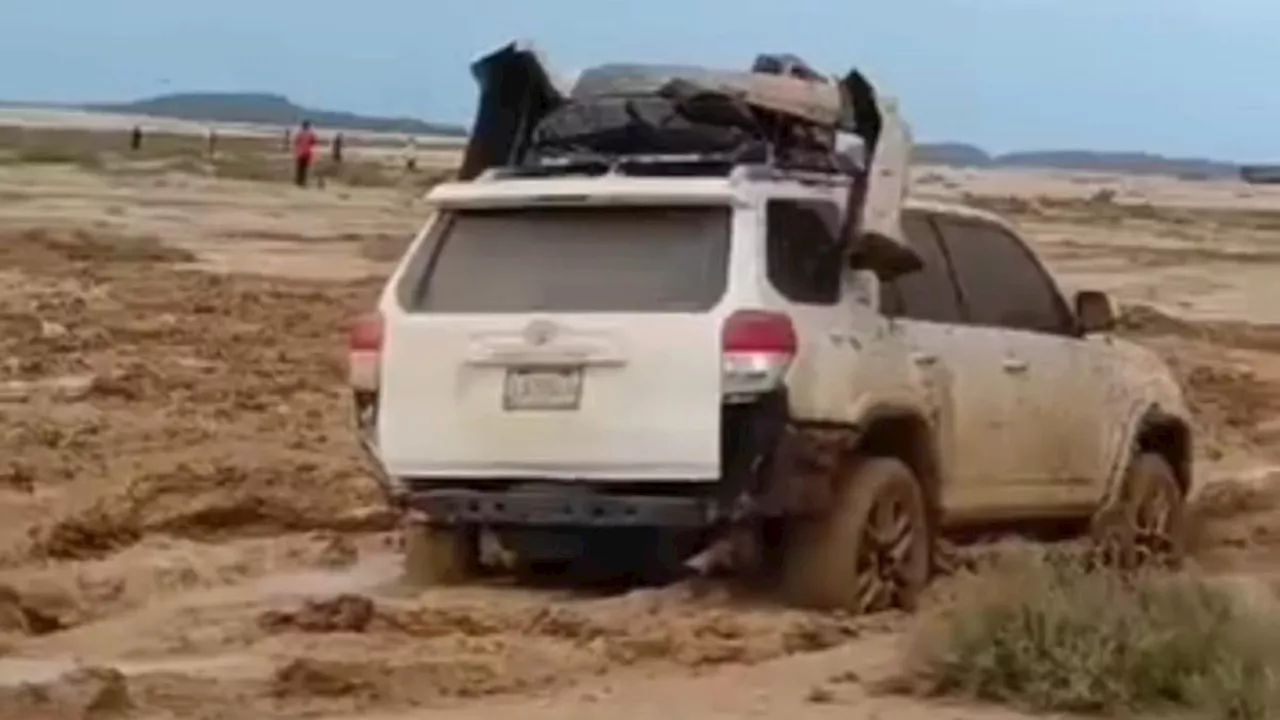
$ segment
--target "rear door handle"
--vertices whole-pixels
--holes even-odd
[[[1024,359],[1017,357],[1005,357],[1002,362],[1002,366],[1005,371],[1009,373],[1024,373],[1028,368],[1028,362]]]

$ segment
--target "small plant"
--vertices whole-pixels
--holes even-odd
[[[1111,188],[1102,188],[1093,193],[1088,199],[1087,203],[1099,205],[1110,205],[1115,203],[1118,194],[1116,190]]]
[[[1026,549],[997,558],[989,568],[959,579],[952,603],[923,624],[914,640],[903,679],[914,692],[932,695],[961,695],[1038,710],[1102,714],[1187,710],[1215,720],[1259,720],[1280,717],[1280,624],[1224,587],[1190,574],[1125,576],[1109,571],[1088,572],[1078,564],[1052,560],[1045,553]]]

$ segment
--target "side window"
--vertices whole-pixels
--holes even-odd
[[[796,303],[830,305],[838,302],[840,295],[841,262],[837,253],[839,232],[839,209],[830,203],[780,200],[771,200],[766,207],[767,245],[766,250],[768,279],[775,289],[787,299]]]
[[[970,324],[1057,334],[1070,334],[1072,324],[1060,297],[1044,271],[1021,241],[998,226],[975,220],[956,218],[939,218],[939,224],[965,303]]]
[[[909,210],[902,216],[903,229],[908,241],[923,261],[923,268],[882,284],[881,309],[885,315],[942,323],[961,323],[962,319],[957,293],[946,258],[941,248],[937,233],[927,215]]]

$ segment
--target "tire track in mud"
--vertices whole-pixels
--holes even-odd
[[[838,647],[884,627],[886,619],[854,619],[779,609],[731,597],[717,588],[708,593],[686,585],[591,599],[579,593],[494,586],[430,592],[405,598],[385,584],[396,573],[395,555],[381,554],[347,571],[274,576],[270,584],[245,584],[138,609],[135,617],[118,617],[70,631],[72,637],[40,639],[24,649],[22,663],[0,661],[0,675],[25,678],[55,695],[63,686],[84,680],[62,660],[75,648],[110,648],[86,656],[100,670],[120,672],[134,703],[149,710],[177,712],[181,704],[198,701],[206,717],[240,717],[251,706],[256,717],[294,717],[323,708],[330,712],[444,706],[500,696],[539,695],[623,671],[703,673],[727,666],[747,666]],[[0,708],[40,709],[22,688],[0,688]],[[164,630],[126,641],[119,636],[144,625]],[[181,686],[177,700],[163,694]]]
[[[14,261],[6,270],[18,279],[0,293],[0,362],[0,409],[7,458],[0,458],[0,502],[33,520],[18,532],[0,533],[0,557],[10,565],[26,557],[57,559],[97,557],[124,549],[150,534],[205,538],[318,529],[364,529],[386,525],[373,510],[379,497],[349,436],[341,384],[345,317],[370,299],[378,282],[328,282],[215,275],[172,268],[184,259],[126,239],[31,231],[0,239]]]
[[[0,654],[63,650],[73,656],[97,649],[93,632],[104,627],[104,639],[124,645],[134,636],[181,634],[186,617],[160,617],[161,626],[128,619],[166,598],[227,587],[273,573],[355,561],[344,534],[388,527],[375,490],[348,435],[341,385],[345,318],[372,298],[379,281],[336,282],[216,275],[182,269],[192,257],[146,238],[100,236],[82,232],[30,230],[0,234],[4,284],[0,290],[0,514]]]

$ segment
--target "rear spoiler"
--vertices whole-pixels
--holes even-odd
[[[471,71],[480,89],[477,111],[458,176],[459,180],[470,181],[488,169],[518,162],[539,119],[564,102],[569,90],[555,81],[539,51],[528,43],[513,42],[474,62]]]

